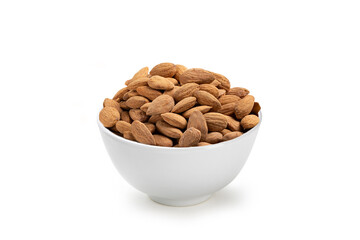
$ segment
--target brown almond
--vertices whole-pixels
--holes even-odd
[[[223,135],[219,132],[211,132],[207,134],[205,141],[209,143],[214,144],[219,142],[222,141]]]
[[[148,122],[151,123],[157,124],[155,123],[162,120],[162,118],[160,114],[159,114],[155,114],[157,115],[153,115],[149,118]]]
[[[240,131],[241,127],[240,129],[240,122],[234,119],[233,117],[229,116],[225,116],[228,124],[227,127],[228,128],[232,131]]]
[[[207,71],[203,69],[199,68],[194,68],[186,70],[183,74],[182,73],[179,79],[181,85],[183,85],[189,83],[196,83],[201,84],[210,83],[214,81],[215,79],[214,75]]]
[[[181,87],[179,86],[174,86],[174,88],[170,90],[164,91],[163,95],[164,93],[164,95],[168,95],[173,97],[175,92],[177,92],[175,91]]]
[[[139,108],[146,113],[149,106],[150,106],[151,102],[149,102],[144,104]]]
[[[135,90],[131,90],[127,92],[126,92],[123,97],[123,101],[124,99],[125,101],[134,96],[139,96],[139,95]]]
[[[212,85],[216,87],[220,86],[221,84],[218,80],[214,80],[214,81],[210,83]]]
[[[208,133],[208,128],[206,120],[204,116],[201,112],[196,110],[197,111],[192,112],[189,118],[187,128],[189,128],[193,127],[197,129],[201,132],[201,141],[205,141],[207,133]]]
[[[154,133],[156,129],[155,125],[153,123],[145,122],[144,125],[148,128],[151,133]]]
[[[179,82],[174,78],[166,78],[166,79],[174,84],[174,86],[179,85]]]
[[[171,96],[167,95],[161,95],[152,101],[148,108],[147,112],[145,113],[148,115],[153,115],[160,114],[168,112],[170,112],[174,106],[175,105],[174,100]]]
[[[206,121],[208,128],[209,131],[219,132],[221,131],[227,127],[227,120],[225,116],[225,115],[219,113],[211,112],[209,113],[204,114],[204,117]]]
[[[196,98],[198,103],[202,105],[211,106],[214,111],[218,111],[221,107],[221,103],[219,102],[217,98],[216,98],[211,94],[205,91],[200,91],[202,90],[195,92],[194,95]]]
[[[144,122],[148,120],[150,118],[146,115],[145,111],[144,113],[141,109],[130,109],[129,112],[129,114],[132,120],[137,120],[141,122]]]
[[[148,86],[139,86],[141,87],[137,87],[136,90],[139,94],[140,95],[145,97],[150,100],[154,100],[157,97],[163,94],[160,91],[153,89]]]
[[[126,122],[131,123],[131,119],[128,111],[122,111],[121,114],[121,120]]]
[[[188,110],[182,114],[185,118],[189,118],[191,114],[195,111],[199,111],[204,114],[205,113],[209,112],[210,111],[212,107],[210,106],[198,106],[193,108],[192,108]]]
[[[107,98],[106,98],[103,103],[103,107],[112,107],[118,110],[119,112],[120,114],[122,110],[119,103],[117,101]]]
[[[178,139],[182,136],[183,133],[178,129],[174,127],[162,120],[156,122],[156,128],[159,132],[168,137]]]
[[[251,112],[251,114],[258,115],[258,114],[261,109],[261,107],[259,103],[258,102],[254,102],[254,104],[253,108]]]
[[[242,122],[240,122],[243,129],[246,130],[250,129],[254,127],[258,124],[260,120],[258,116],[254,115],[248,115],[244,117],[241,121]]]
[[[226,135],[228,133],[232,132],[232,131],[228,129],[224,129],[221,131],[222,135]]]
[[[156,134],[154,136],[153,134],[156,144],[156,146],[171,147],[173,146],[173,141],[169,138],[162,135]]]
[[[197,129],[193,127],[191,127],[186,130],[179,140],[179,147],[184,147],[197,146],[200,141],[201,136],[201,132]]]
[[[123,99],[123,96],[129,91],[127,87],[121,89],[114,95],[113,100],[119,99]]]
[[[238,137],[242,135],[244,133],[236,131],[235,132],[231,132],[224,135],[222,139],[222,141],[227,141]]]
[[[125,121],[118,121],[115,126],[118,132],[122,133],[122,134],[126,131],[130,131],[131,124]]]
[[[212,72],[213,76],[214,74],[215,80],[216,80],[220,82],[221,83],[218,87],[226,90],[227,92],[230,88],[230,81],[224,76],[220,74]]]
[[[184,73],[187,69],[185,66],[177,64],[176,66],[175,64],[176,70],[176,74],[175,72],[174,78],[179,81],[180,76]]]
[[[205,142],[199,142],[197,146],[207,146],[212,144]]]
[[[170,90],[174,88],[174,84],[171,82],[166,78],[159,76],[152,76],[148,82],[149,87],[153,88],[151,89],[162,90]]]
[[[132,96],[134,97],[130,97],[126,102],[126,105],[131,108],[139,108],[143,105],[150,102],[149,101],[147,98],[146,98],[142,96]]]
[[[117,122],[113,127],[109,128],[112,132],[116,133],[120,133],[119,132],[116,128],[116,126]],[[118,120],[118,122],[119,122],[119,121]]]
[[[249,94],[249,90],[248,90],[245,88],[237,87],[233,87],[235,88],[231,88],[228,92],[227,94],[230,95],[235,95],[241,98],[243,98],[247,95]]]
[[[226,94],[226,90],[224,89],[219,89],[219,97],[220,97]]]
[[[136,141],[136,140],[131,131],[125,131],[123,135],[124,138],[128,140],[135,141]]]
[[[149,78],[147,77],[143,77],[139,78],[133,81],[128,85],[128,89],[131,90],[136,90],[138,87],[143,86],[147,86],[147,82],[148,84]]]
[[[149,68],[147,67],[145,67],[141,69],[136,73],[134,75],[132,78],[133,79],[137,79],[142,77],[146,77],[148,76]]]
[[[189,97],[193,96],[194,92],[195,92],[199,89],[199,85],[195,83],[188,83],[183,85],[175,92],[173,96],[176,102],[178,102],[187,97]]]
[[[121,109],[125,110],[129,110],[130,108],[126,105],[126,101],[120,101],[119,104],[121,108]]]
[[[234,102],[232,103],[230,103],[222,105],[220,109],[219,108],[218,112],[223,114],[226,115],[231,115],[233,114],[235,110],[235,107],[236,103]]]
[[[186,127],[187,123],[186,119],[182,116],[178,114],[174,113],[162,113],[161,116],[165,122],[166,122],[172,126],[182,129],[184,129]]]
[[[131,132],[136,140],[137,141],[144,144],[155,145],[155,140],[153,136],[149,130],[142,122],[135,120],[131,125]]]
[[[216,98],[220,97],[219,96],[219,92],[218,88],[211,84],[201,84],[200,86],[200,90],[205,91],[211,94]]]
[[[176,71],[176,66],[172,63],[161,63],[152,68],[151,72],[150,70],[150,75],[152,76],[159,75],[157,76],[168,77],[173,77],[175,74],[177,70]]]
[[[196,103],[196,98],[194,97],[187,97],[178,102],[174,107],[171,112],[176,113],[180,113],[184,112],[193,107]]]
[[[120,114],[118,110],[112,107],[105,107],[100,111],[99,115],[99,119],[100,121],[104,126],[109,128],[114,126],[116,123],[116,122],[120,120]]]
[[[220,97],[219,100],[222,105],[228,104],[229,103],[233,103],[239,101],[241,98],[235,95],[224,95]]]
[[[254,104],[254,98],[252,95],[248,95],[241,99],[242,100],[237,101],[235,108],[235,112],[236,118],[240,120],[251,112],[253,108]]]

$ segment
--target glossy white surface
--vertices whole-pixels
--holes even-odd
[[[244,165],[250,153],[260,126],[261,122],[254,128],[236,139],[204,147],[176,148],[160,147],[142,144],[132,141],[127,140],[114,134],[102,125],[98,119],[98,124],[104,144],[111,159],[116,168],[126,181],[138,190],[147,194],[154,201],[162,204],[174,206],[187,206],[197,204],[206,200],[214,193],[229,184],[238,174]]]

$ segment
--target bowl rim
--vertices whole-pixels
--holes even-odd
[[[221,147],[222,145],[229,144],[229,142],[239,141],[243,139],[252,132],[259,128],[261,124],[262,120],[262,111],[260,110],[258,114],[259,120],[260,120],[258,124],[253,128],[246,132],[242,135],[236,138],[227,141],[209,145],[202,146],[184,147],[171,147],[157,146],[145,144],[130,140],[126,139],[123,137],[117,135],[112,132],[101,123],[97,113],[97,123],[101,131],[103,132],[112,138],[118,141],[123,142],[127,144],[131,144],[136,146],[141,147],[152,149],[163,150],[171,149],[172,151],[176,150],[177,151],[187,151],[195,149],[207,149]]]

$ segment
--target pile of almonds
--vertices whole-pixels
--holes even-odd
[[[223,75],[198,68],[187,69],[183,66],[170,63],[161,63],[152,68],[150,72],[148,67],[141,68],[130,80],[125,81],[126,86],[118,91],[112,99],[105,98],[103,105],[104,106],[99,115],[100,122],[114,133],[127,139],[150,145],[173,147],[185,147],[210,145],[236,138],[255,126],[259,123],[258,113],[260,110],[260,106],[249,93],[248,89],[237,87],[231,88],[229,80]]]

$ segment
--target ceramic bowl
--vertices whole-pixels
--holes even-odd
[[[102,125],[98,119],[98,124],[103,141],[110,157],[117,170],[128,183],[140,191],[146,194],[154,201],[165,205],[176,206],[186,206],[198,204],[210,198],[212,194],[223,188],[231,182],[238,174],[244,165],[250,153],[258,132],[262,117],[260,112],[259,114],[260,121],[258,125],[241,136],[232,140],[207,146],[182,148],[174,147],[161,147],[142,144],[128,140],[114,134]]]

